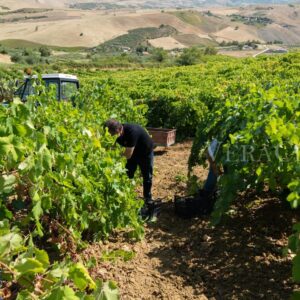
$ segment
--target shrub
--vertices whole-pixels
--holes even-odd
[[[40,47],[39,50],[41,56],[44,57],[49,57],[51,54],[51,50],[47,47]]]
[[[180,140],[185,138],[194,136],[199,123],[203,118],[207,109],[201,100],[193,97],[189,98],[181,98],[176,96],[171,93],[165,92],[155,99],[150,100],[146,102],[148,106],[147,118],[149,122],[147,126],[154,127],[177,128],[177,139]]]
[[[203,53],[202,52],[199,48],[193,47],[189,48],[186,48],[177,60],[178,64],[181,65],[192,65],[197,63],[201,58]]]
[[[37,57],[31,55],[31,56],[26,57],[25,62],[28,64],[32,65],[38,63],[39,61]]]
[[[157,48],[152,51],[152,56],[153,60],[157,61],[158,62],[163,62],[167,57],[167,51],[162,48]]]
[[[24,49],[22,53],[23,56],[28,56],[32,55],[32,51],[29,49]]]
[[[218,51],[215,47],[208,46],[210,47],[206,47],[204,51],[204,54],[207,55],[216,55]]]
[[[0,50],[0,53],[3,54],[8,54],[8,51],[7,50],[3,48],[3,49]]]
[[[22,60],[22,56],[21,55],[17,53],[17,54],[12,55],[11,57],[11,61],[15,63],[20,63]]]
[[[146,51],[147,48],[146,47],[142,45],[138,45],[135,50],[137,54],[141,54],[145,51]]]

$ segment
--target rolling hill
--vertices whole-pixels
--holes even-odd
[[[259,40],[263,42],[279,41],[289,45],[300,45],[300,5],[255,5],[244,7],[214,7],[183,10],[184,9],[142,9],[90,9],[66,8],[69,4],[88,3],[88,2],[68,0],[62,2],[58,0],[13,0],[0,1],[0,40],[26,40],[34,43],[66,47],[94,47],[122,36],[128,39],[127,35],[131,32],[129,39],[138,40],[134,35],[136,31],[131,30],[147,28],[158,28],[162,25],[170,26],[176,30],[168,35],[158,36],[159,40],[149,34],[148,40],[151,44],[169,49],[176,46],[180,48],[195,45],[214,45],[222,41],[234,41]],[[124,0],[121,5],[135,5],[134,1]],[[99,3],[112,3],[112,1],[95,1]],[[214,0],[220,2],[228,3],[222,0]],[[169,4],[176,2],[169,0]]]
[[[0,7],[7,7],[11,9],[30,7],[44,7],[67,8],[71,6],[82,9],[105,8],[117,9],[124,8],[134,8],[138,9],[143,8],[153,9],[162,8],[191,8],[207,6],[242,6],[254,4],[256,5],[265,4],[271,5],[278,4],[300,3],[300,0],[139,0],[116,0],[118,1],[110,0],[63,0],[65,1],[57,0],[0,0]]]

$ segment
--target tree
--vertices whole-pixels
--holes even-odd
[[[155,48],[152,52],[152,57],[155,61],[159,62],[163,62],[167,57],[167,51],[162,48]]]
[[[41,56],[44,57],[49,57],[51,54],[51,50],[47,47],[43,47],[45,46],[41,47],[40,46],[39,51]]]
[[[25,62],[30,65],[33,65],[39,62],[39,61],[38,57],[34,56],[35,55],[31,55],[27,57],[26,56]]]
[[[145,50],[145,47],[142,45],[138,45],[135,50],[137,54],[141,55]]]
[[[3,47],[0,51],[1,54],[8,54],[8,51],[4,48]]]
[[[181,65],[191,65],[195,64],[199,61],[203,54],[203,53],[199,48],[195,47],[190,47],[192,48],[187,48],[183,50],[182,54],[180,56],[177,60],[178,64]]]
[[[11,61],[15,63],[18,63],[22,61],[22,56],[19,54],[15,54],[11,56]]]
[[[32,50],[28,49],[24,49],[22,53],[23,56],[28,56],[32,55]]]
[[[215,47],[209,46],[205,48],[204,53],[206,55],[215,55],[219,52],[218,51]]]

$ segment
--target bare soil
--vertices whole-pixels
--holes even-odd
[[[183,220],[174,215],[172,201],[175,194],[184,194],[186,190],[185,178],[187,171],[187,162],[192,142],[188,141],[171,147],[166,151],[162,148],[156,149],[155,163],[154,198],[163,198],[162,212],[156,223],[145,224],[145,238],[139,242],[133,242],[122,236],[116,236],[103,244],[93,244],[83,253],[86,258],[101,258],[103,251],[121,249],[135,252],[135,257],[126,263],[120,259],[114,262],[98,260],[97,265],[91,270],[94,277],[107,280],[112,279],[118,283],[122,299],[203,299],[288,299],[295,286],[291,279],[291,258],[282,256],[282,251],[292,230],[292,223],[296,222],[299,212],[291,210],[286,203],[268,193],[258,196],[253,193],[246,194],[237,199],[230,212],[216,228],[210,227],[209,216],[188,220]],[[201,168],[197,171],[201,179],[205,179],[207,172]]]
[[[76,46],[93,47],[126,33],[131,29],[147,27],[158,27],[162,24],[173,26],[182,35],[194,36],[193,40],[204,39],[210,41],[239,41],[254,40],[269,41],[280,40],[288,44],[294,45],[299,44],[300,28],[299,16],[300,10],[297,6],[293,8],[286,5],[273,6],[273,9],[259,10],[264,16],[273,20],[273,24],[266,26],[252,26],[237,22],[231,22],[228,15],[235,13],[244,16],[251,16],[257,14],[256,6],[232,9],[219,7],[210,9],[214,16],[204,18],[202,23],[198,26],[194,26],[167,12],[174,12],[174,8],[162,13],[160,9],[146,10],[94,10],[96,11],[62,9],[65,3],[71,3],[71,0],[62,1],[56,0],[0,0],[0,6],[8,7],[12,10],[27,7],[54,8],[50,11],[33,13],[29,16],[25,13],[12,13],[1,17],[7,22],[1,24],[0,40],[12,39],[23,40],[49,45],[74,47]],[[178,45],[169,37],[151,42],[155,45],[164,47],[168,49]],[[189,46],[189,42],[178,41],[185,46]],[[199,10],[207,11],[207,7]],[[7,14],[10,10],[4,10]],[[37,20],[38,16],[43,17]]]
[[[11,57],[8,55],[4,54],[0,54],[0,63],[8,64],[12,64]]]
[[[234,57],[242,58],[245,57],[252,57],[262,51],[263,50],[242,50],[238,51],[219,51],[218,54],[223,55]]]
[[[177,48],[186,48],[186,46],[177,41],[175,38],[171,37],[162,37],[160,38],[147,40],[153,46],[158,48],[160,47],[165,49],[166,50],[171,50]]]

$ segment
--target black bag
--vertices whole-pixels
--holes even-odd
[[[175,196],[174,203],[175,214],[182,218],[187,219],[197,217],[203,215],[210,214],[213,209],[215,197],[213,195],[205,193],[202,189],[198,193],[192,196],[187,197],[183,197]]]
[[[194,197],[179,197],[175,196],[174,202],[175,214],[182,218],[187,219],[195,217],[198,215],[198,211],[197,202]]]

